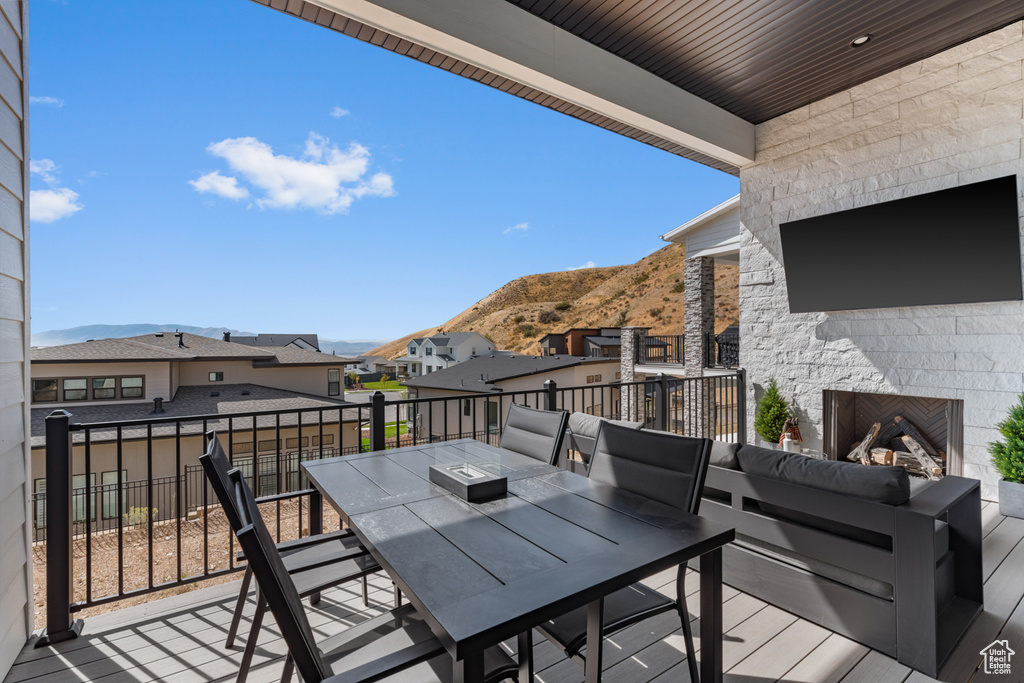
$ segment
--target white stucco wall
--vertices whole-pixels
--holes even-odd
[[[986,444],[998,437],[994,427],[1024,388],[1024,304],[992,303],[790,315],[777,226],[781,223],[1008,175],[1018,175],[1018,193],[1024,185],[1022,118],[1024,100],[1022,23],[1017,23],[757,126],[757,162],[741,170],[741,251],[740,294],[741,362],[749,372],[748,431],[753,436],[754,396],[771,375],[777,377],[783,392],[798,405],[806,447],[821,448],[822,390],[831,389],[964,399],[965,476],[982,479],[984,497],[995,500],[997,476],[990,464]]]

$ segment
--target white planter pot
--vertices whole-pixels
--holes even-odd
[[[1001,515],[1024,519],[1024,484],[1000,480],[998,485],[999,497],[999,509]]]

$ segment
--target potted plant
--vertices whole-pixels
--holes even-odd
[[[765,441],[777,448],[784,429],[790,416],[788,402],[782,397],[776,379],[771,377],[764,394],[758,402],[756,407],[754,424],[756,433]]]
[[[996,425],[1004,441],[990,442],[989,447],[993,464],[1001,476],[999,484],[999,496],[1000,514],[1024,519],[1024,395],[1021,395],[1016,403],[1011,409],[1007,417]]]

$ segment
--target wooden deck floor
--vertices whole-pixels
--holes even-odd
[[[152,681],[231,681],[237,672],[240,648],[226,652],[223,642],[237,590],[236,582],[173,597],[91,618],[82,637],[50,648],[33,649],[30,642],[3,683],[30,681],[50,683],[97,681],[109,683]],[[775,681],[814,683],[923,683],[934,680],[908,669],[886,656],[726,586],[724,609],[725,634],[724,663],[729,683],[769,683]],[[949,683],[993,680],[1005,683],[1024,681],[1024,520],[1000,517],[994,503],[983,508],[985,588],[985,609],[937,679]],[[667,614],[632,627],[609,639],[605,651],[605,680],[638,683],[663,683],[688,680],[681,633],[675,615]],[[357,584],[328,592],[319,606],[308,611],[317,637],[324,637],[390,607],[390,582],[380,576],[371,582],[370,608],[363,607]],[[583,680],[582,670],[538,635],[535,648],[537,679],[543,683],[576,683]],[[272,623],[268,618],[250,677],[254,682],[279,681],[285,649]],[[1005,639],[1020,653],[1012,675],[995,676],[979,671],[981,649],[996,639]],[[667,571],[646,582],[667,592],[673,590],[672,573]],[[691,574],[686,589],[695,592],[699,577]],[[698,599],[688,600],[691,613],[698,608]]]

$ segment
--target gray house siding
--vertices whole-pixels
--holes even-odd
[[[31,572],[27,519],[28,507],[28,362],[29,318],[28,289],[27,150],[27,62],[25,33],[27,13],[25,3],[15,0],[0,0],[0,521],[0,624],[0,679],[6,674],[32,629]]]
[[[710,255],[720,252],[723,246],[732,246],[738,251],[740,238],[739,215],[739,206],[737,205],[734,209],[715,217],[692,234],[687,236],[687,257]]]

